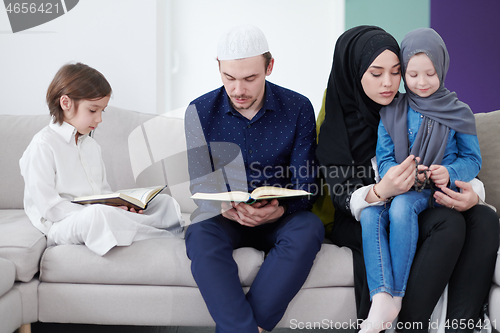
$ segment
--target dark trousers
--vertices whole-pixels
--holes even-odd
[[[276,222],[253,228],[243,226],[220,215],[188,226],[186,234],[186,244],[187,254],[191,261],[191,270],[210,313],[216,324],[216,332],[258,333],[257,326],[271,331],[282,317],[289,303],[300,289],[307,277],[324,238],[324,227],[318,217],[310,212],[299,212],[284,217]],[[253,247],[268,253],[247,294],[243,292],[238,273],[238,268],[233,258],[233,250],[242,247]]]
[[[417,251],[413,262],[401,311],[399,315],[399,321],[402,328],[397,332],[427,332],[431,314],[446,285],[449,284],[448,295],[447,318],[450,323],[454,320],[460,323],[461,318],[467,322],[478,320],[482,307],[487,298],[494,271],[499,243],[499,220],[495,212],[486,206],[477,205],[462,213],[443,207],[426,210],[419,215],[419,239]],[[353,252],[357,313],[359,319],[367,318],[370,304],[361,241],[361,228],[358,222],[350,216],[345,215],[335,221],[336,225],[329,236],[336,245],[350,247]],[[473,332],[470,328],[452,330],[451,326],[447,331]]]

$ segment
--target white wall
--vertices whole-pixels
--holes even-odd
[[[56,71],[65,63],[79,61],[98,69],[107,77],[114,91],[110,105],[148,113],[161,113],[183,107],[193,99],[221,85],[216,60],[216,46],[220,35],[228,28],[237,24],[250,23],[257,25],[264,31],[276,62],[270,81],[297,91],[309,97],[318,113],[330,70],[335,40],[344,31],[344,0],[252,0],[81,0],[71,11],[52,21],[26,31],[12,34],[5,7],[0,6],[0,114],[42,114],[47,112],[45,101],[46,90]]]
[[[173,109],[183,107],[193,99],[222,85],[216,60],[217,43],[220,36],[227,29],[236,25],[250,23],[259,27],[266,35],[271,52],[275,60],[274,70],[268,80],[308,96],[318,113],[331,68],[334,46],[337,38],[344,30],[344,0],[255,0],[251,1],[233,0],[171,0],[170,12],[172,35],[171,45],[172,65],[177,70],[172,75],[172,92],[169,106]]]
[[[48,112],[45,102],[45,96],[47,88],[58,69],[66,63],[80,61],[101,71],[109,81],[114,91],[113,97],[109,104],[148,113],[156,113],[156,36],[156,0],[81,0],[74,8],[61,17],[34,28],[13,34],[3,4],[0,5],[0,114],[42,114]]]

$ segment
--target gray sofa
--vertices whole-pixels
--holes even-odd
[[[11,332],[23,324],[22,330],[29,331],[29,324],[38,321],[44,322],[125,325],[184,326],[210,326],[214,325],[190,272],[190,262],[185,253],[184,241],[179,239],[155,239],[137,242],[128,247],[115,248],[101,258],[82,245],[66,245],[47,248],[45,237],[31,225],[23,210],[23,181],[19,171],[18,161],[33,135],[49,122],[49,116],[0,115],[0,333]],[[101,145],[109,182],[113,189],[169,184],[168,191],[179,203],[186,221],[195,207],[189,196],[183,120],[175,117],[161,117],[108,107],[94,137]],[[333,322],[347,324],[355,321],[355,309],[351,251],[329,244],[323,244],[306,283],[291,303],[278,327],[297,327],[301,324]],[[484,159],[482,174],[487,185],[488,202],[500,209],[500,178],[496,169],[500,148],[492,138],[499,135],[500,111],[477,116]],[[249,288],[264,258],[263,253],[251,248],[242,248],[234,252],[243,289]],[[497,270],[491,292],[491,318],[500,320],[500,273]],[[488,152],[482,145],[486,139]]]

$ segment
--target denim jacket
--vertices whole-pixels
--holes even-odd
[[[455,180],[459,180],[467,182],[476,177],[481,167],[482,162],[478,140],[476,135],[470,135],[457,132],[450,128],[448,140],[443,159],[441,164],[447,168],[450,178],[450,188],[456,191]],[[381,120],[378,129],[378,138],[376,152],[379,173],[382,178],[391,167],[399,164],[395,161],[394,144],[390,136],[384,127]],[[408,128],[409,150],[413,146],[418,130],[423,120],[423,116],[408,106],[407,123]]]

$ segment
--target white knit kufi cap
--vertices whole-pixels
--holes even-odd
[[[225,33],[219,40],[217,55],[218,60],[232,60],[246,58],[261,55],[269,51],[268,43],[262,31],[253,25],[241,25],[233,28]]]

